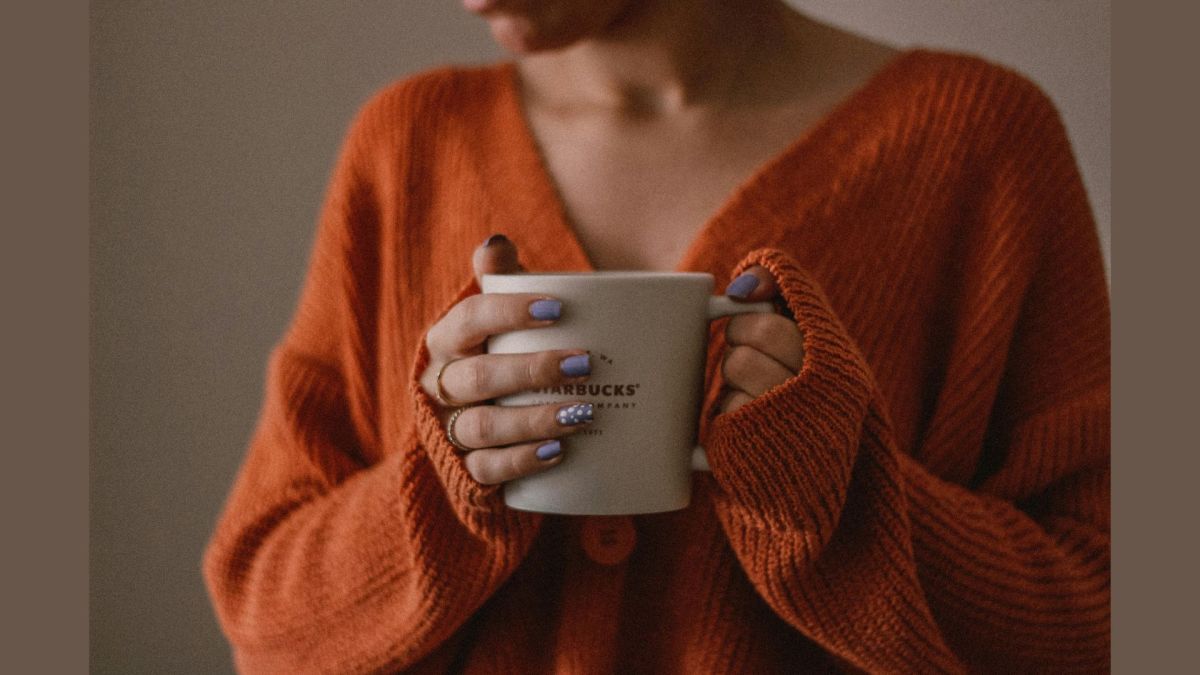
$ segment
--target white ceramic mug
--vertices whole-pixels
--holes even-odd
[[[593,273],[532,273],[483,276],[481,287],[484,293],[528,293],[548,295],[563,301],[563,316],[552,326],[495,335],[488,340],[488,353],[527,353],[556,349],[587,349],[591,355],[591,377],[583,384],[523,393],[496,400],[499,405],[527,405],[578,400],[595,404],[594,422],[564,439],[565,458],[557,467],[506,483],[504,490],[506,505],[519,510],[576,515],[617,515],[662,512],[685,508],[691,501],[691,471],[708,469],[703,449],[696,445],[710,320],[739,313],[775,311],[770,302],[741,303],[724,296],[712,296],[714,277],[707,273],[599,272]]]

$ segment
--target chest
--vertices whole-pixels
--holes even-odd
[[[574,232],[596,269],[675,270],[690,247],[696,244],[733,196],[761,174],[774,157],[791,145],[812,119],[795,109],[770,109],[662,120],[563,119],[531,112],[530,124],[538,140],[546,168]]]

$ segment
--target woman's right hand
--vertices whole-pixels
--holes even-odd
[[[564,453],[560,439],[584,427],[593,417],[593,404],[580,401],[519,407],[488,406],[487,401],[510,394],[586,381],[590,373],[590,358],[585,350],[557,350],[525,354],[486,354],[483,347],[489,335],[553,325],[563,312],[562,302],[548,296],[528,294],[475,294],[458,303],[425,334],[430,363],[420,378],[420,385],[436,402],[445,399],[452,405],[440,407],[444,427],[455,409],[466,406],[454,422],[454,437],[464,448],[464,465],[472,477],[481,484],[496,484],[543,471],[561,462]],[[492,236],[474,252],[472,263],[477,281],[486,273],[512,273],[522,271],[514,244],[502,235]]]

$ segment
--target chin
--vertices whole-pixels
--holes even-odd
[[[618,18],[628,1],[618,0],[466,0],[465,4],[469,10],[480,15],[488,24],[494,40],[506,51],[516,54],[524,54],[561,49],[604,31]]]
[[[505,50],[514,54],[525,54],[562,49],[586,37],[587,33],[580,30],[560,30],[554,31],[546,30],[524,17],[516,16],[504,16],[489,19],[489,27],[494,40]]]

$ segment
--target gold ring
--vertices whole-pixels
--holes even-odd
[[[474,406],[470,405],[456,408],[451,414],[446,423],[446,437],[450,444],[462,451],[470,451],[475,449],[463,445],[457,438],[454,432],[454,425],[462,412]]]
[[[439,403],[444,407],[454,407],[460,405],[452,401],[445,391],[442,381],[443,376],[448,366],[461,359],[450,359],[440,367],[435,380],[435,397]]]

